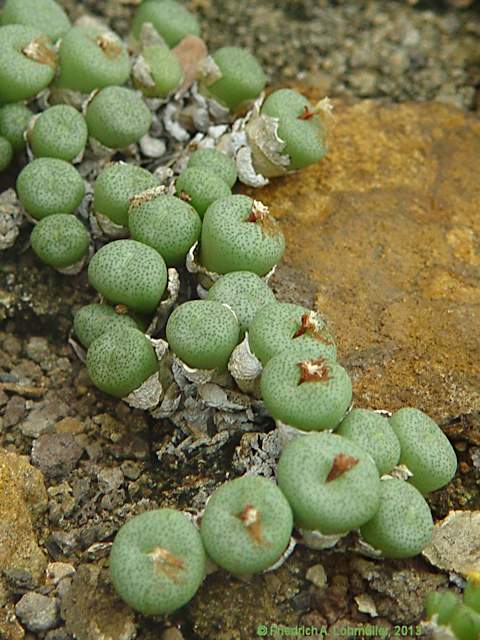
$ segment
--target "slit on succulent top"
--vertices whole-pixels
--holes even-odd
[[[245,221],[246,222],[259,224],[262,231],[265,235],[276,235],[280,231],[278,223],[269,212],[269,208],[260,201],[254,200],[249,214]]]
[[[300,376],[299,385],[308,382],[328,382],[331,378],[331,372],[329,366],[324,358],[320,358],[313,360],[307,360],[299,363],[300,371]]]
[[[154,567],[156,573],[164,573],[170,580],[176,584],[178,584],[182,581],[179,573],[185,569],[184,562],[167,549],[160,547],[155,547],[151,552],[147,554],[152,560]]]
[[[243,523],[254,543],[260,545],[266,544],[262,535],[261,516],[260,511],[252,505],[247,504],[242,512],[236,515]]]
[[[332,466],[326,478],[326,482],[330,482],[334,480],[342,475],[354,467],[358,464],[359,460],[351,456],[341,453],[336,455],[332,463]]]

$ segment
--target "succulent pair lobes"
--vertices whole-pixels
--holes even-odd
[[[116,536],[111,550],[109,563],[112,581],[118,593],[127,604],[144,615],[158,615],[172,612],[186,604],[194,595],[204,578],[206,557],[199,532],[189,518],[181,513],[172,509],[157,509],[134,517],[121,527]]]
[[[189,159],[187,166],[189,168],[194,168],[207,169],[213,172],[223,180],[231,190],[237,179],[237,173],[235,161],[220,150],[213,148],[202,148],[193,152]]]
[[[147,97],[165,98],[179,86],[183,79],[184,75],[182,67],[178,59],[170,49],[163,44],[153,44],[142,47],[140,56],[134,65],[133,70],[133,84],[138,89]]]
[[[201,523],[201,537],[209,556],[221,567],[233,574],[239,576],[251,574],[265,570],[278,560],[288,545],[293,525],[293,516],[290,506],[282,492],[271,480],[258,476],[245,476],[225,483],[218,488],[209,499]]]
[[[176,192],[178,196],[193,206],[202,218],[211,204],[220,199],[231,196],[231,190],[225,181],[210,169],[206,168],[191,167],[184,170],[179,176],[176,181]]]
[[[73,330],[83,347],[88,348],[95,339],[112,328],[121,327],[140,328],[134,318],[125,313],[121,313],[107,304],[93,303],[83,307],[75,314],[74,319]]]

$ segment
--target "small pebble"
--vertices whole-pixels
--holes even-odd
[[[39,632],[46,631],[55,627],[59,622],[59,609],[57,599],[49,597],[33,592],[28,592],[20,599],[15,608],[16,615],[28,629],[34,632]]]

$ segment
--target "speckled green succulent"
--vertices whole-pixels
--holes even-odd
[[[285,116],[299,115],[307,109],[310,111],[312,106],[308,99],[298,92],[292,89],[285,88],[274,91],[265,99],[261,108],[261,113],[279,119]]]
[[[239,325],[234,313],[224,305],[216,301],[193,300],[178,306],[171,315],[166,326],[166,336],[171,349],[179,358],[191,368],[204,369],[224,369],[232,352],[239,340]]]
[[[247,271],[237,271],[225,275],[218,279],[209,290],[207,300],[216,300],[222,303],[227,304],[231,307],[237,316],[242,334],[248,329],[253,319],[259,310],[265,305],[275,302],[275,297],[273,292],[264,280],[254,273]]]
[[[232,111],[244,103],[257,98],[266,85],[266,77],[256,58],[246,49],[235,47],[223,47],[215,52],[212,57],[222,76],[213,82],[207,81],[206,85],[209,94],[219,102]]]
[[[17,179],[17,193],[22,205],[31,216],[38,219],[57,213],[71,213],[80,205],[85,193],[85,185],[78,171],[70,164],[63,160],[54,158],[39,158],[29,163],[20,173]]]
[[[37,29],[51,38],[55,41],[67,32],[70,28],[70,22],[64,10],[58,3],[53,0],[6,0],[0,18],[1,25],[14,24],[19,24],[36,28]]]
[[[208,168],[186,168],[179,176],[176,181],[176,194],[183,198],[193,206],[202,218],[210,205],[217,200],[231,196],[231,190],[224,180]]]
[[[49,38],[36,29],[21,25],[7,25],[0,28],[0,103],[11,103],[30,99],[48,86],[55,76],[56,66],[56,54]]]
[[[278,223],[262,204],[244,195],[234,195],[217,201],[210,206],[205,215],[202,227],[200,261],[209,270],[222,274],[241,270],[251,271],[261,276],[266,275],[282,258],[285,247],[285,239]]]
[[[70,214],[54,214],[44,218],[33,228],[30,238],[33,251],[48,265],[58,269],[63,269],[74,265],[87,255],[90,237],[84,225],[74,216]]]
[[[189,249],[199,239],[201,228],[201,219],[193,207],[176,197],[167,195],[162,195],[138,205],[134,203],[130,208],[129,215],[129,227],[132,238],[152,247],[161,254],[168,266],[176,265],[184,261]]]
[[[150,81],[146,82],[143,74],[134,74],[133,80],[136,87],[145,95],[149,97],[157,97],[164,98],[174,91],[182,81],[183,77],[183,70],[178,58],[173,54],[169,48],[161,44],[156,44],[142,47],[140,61],[144,66],[143,72],[147,73]]]
[[[171,509],[157,509],[134,517],[121,527],[116,536],[111,550],[109,563],[112,581],[120,597],[130,606],[145,615],[158,615],[172,612],[186,604],[194,595],[203,580],[205,571],[205,554],[199,532],[189,518],[182,513]]]
[[[377,465],[380,475],[388,473],[398,464],[400,457],[400,443],[388,419],[375,411],[363,409],[353,409],[340,424],[336,433],[355,442],[364,448],[372,457]]]
[[[136,165],[123,162],[117,162],[109,165],[101,171],[95,182],[93,207],[95,211],[107,217],[116,224],[124,227],[128,227],[128,211],[131,199],[136,195],[159,185],[158,179],[145,169]]]
[[[106,304],[93,303],[83,307],[77,311],[74,317],[73,329],[76,336],[84,347],[88,348],[93,341],[101,335],[113,328],[120,327],[125,327],[138,328],[136,320],[127,314],[121,313],[117,313],[114,308]]]
[[[429,506],[419,491],[415,487],[400,479],[386,477],[381,482],[381,495],[379,507],[373,518],[361,527],[361,535],[366,542],[376,549],[381,551],[385,557],[394,558],[401,558],[412,557],[420,553],[426,544],[430,541],[433,529],[433,521]]]
[[[0,171],[4,170],[10,165],[13,155],[13,150],[11,145],[9,141],[4,137],[0,136]]]
[[[328,433],[306,435],[295,438],[288,443],[281,454],[277,469],[277,478],[279,486],[289,502],[294,514],[296,524],[302,528],[319,531],[324,534],[336,534],[345,533],[362,525],[373,517],[378,509],[380,501],[380,481],[377,468],[370,456],[358,445],[340,436]]]
[[[89,135],[107,147],[115,149],[122,149],[139,140],[148,132],[151,122],[151,112],[137,93],[127,88],[115,86],[102,89],[93,99],[87,107],[86,118]]]
[[[351,403],[352,395],[351,379],[345,369],[335,361],[317,356],[316,351],[311,352],[311,347],[305,347],[304,350],[286,351],[269,360],[262,373],[260,385],[262,398],[269,413],[276,419],[289,425],[305,431],[329,429],[335,429],[346,413]]]
[[[426,414],[415,408],[402,408],[391,416],[390,422],[400,443],[401,450],[400,463],[406,465],[413,475],[409,480],[417,489],[423,493],[434,491],[448,484],[455,474],[457,466],[457,460],[455,452],[451,444],[436,423]]]
[[[191,13],[182,5],[172,0],[163,0],[160,2],[147,0],[141,3],[135,13],[132,24],[132,33],[135,38],[139,38],[141,30],[143,24],[148,22],[152,24],[156,30],[162,37],[169,47],[173,47],[177,44],[186,36],[190,34],[200,36],[200,26],[195,16]]]
[[[29,141],[32,152],[37,157],[48,157],[59,158],[71,162],[84,151],[87,142],[88,132],[84,117],[73,107],[68,105],[57,105],[47,109],[38,117],[29,133]]]
[[[140,313],[146,313],[153,312],[159,304],[167,284],[167,270],[164,260],[154,249],[134,240],[118,240],[103,246],[93,257],[88,268],[88,277],[91,285],[108,300],[115,304],[124,304],[129,308]]]
[[[189,159],[187,167],[194,168],[208,169],[212,171],[226,182],[231,189],[237,180],[237,173],[235,161],[220,150],[213,148],[202,148],[193,152]]]
[[[33,114],[23,103],[8,104],[0,108],[0,135],[9,141],[14,151],[19,151],[25,148],[26,143],[24,137],[24,133]]]
[[[86,364],[89,375],[93,383],[102,391],[115,397],[122,398],[127,396],[133,391],[137,389],[151,376],[158,370],[158,361],[154,350],[148,338],[139,329],[123,326],[117,326],[103,333],[92,342],[87,350]]]
[[[56,82],[59,87],[86,93],[112,85],[123,85],[128,79],[130,72],[130,60],[125,46],[117,35],[105,27],[89,26],[76,26],[69,30],[60,43],[59,56],[60,76]]]
[[[306,347],[316,347],[319,356],[322,355],[330,359],[336,359],[336,345],[323,320],[319,315],[302,306],[290,303],[272,303],[261,308],[255,316],[249,328],[249,342],[251,350],[264,365],[274,356],[284,351]]]
[[[252,574],[265,570],[277,561],[288,545],[293,525],[293,517],[291,508],[282,492],[271,480],[258,476],[244,476],[225,483],[215,491],[207,503],[201,522],[201,536],[206,550],[211,559],[224,569],[237,576]]]

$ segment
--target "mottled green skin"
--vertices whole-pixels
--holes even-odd
[[[82,307],[75,315],[73,326],[74,332],[81,343],[87,349],[95,339],[112,328],[121,327],[125,327],[138,328],[136,321],[130,315],[116,313],[113,307],[106,304],[94,303]]]
[[[449,621],[449,625],[458,640],[477,640],[480,636],[480,615],[462,603],[453,613]]]
[[[123,304],[131,309],[140,313],[146,313],[153,312],[159,304],[167,284],[167,270],[163,258],[152,248],[133,240],[118,240],[103,246],[93,257],[88,268],[88,277],[91,285],[108,300],[115,304]]]
[[[9,141],[5,138],[0,136],[0,171],[4,170],[10,165],[13,155],[13,150],[11,145]]]
[[[138,329],[127,327],[115,327],[96,338],[90,345],[87,352],[86,364],[89,375],[93,383],[102,391],[115,397],[121,398],[125,397],[138,388],[151,376],[158,370],[158,361],[154,350],[148,338]]]
[[[13,24],[19,24],[36,28],[47,35],[55,41],[70,29],[70,22],[65,12],[61,6],[53,0],[6,0],[1,14],[0,21],[2,25]]]
[[[222,77],[208,86],[208,92],[218,101],[232,111],[245,102],[257,98],[266,85],[266,77],[257,59],[246,49],[235,47],[223,47],[215,52],[212,57],[214,61],[220,70]]]
[[[38,219],[57,213],[71,213],[80,205],[85,193],[85,185],[79,173],[72,165],[61,159],[49,158],[39,158],[29,163],[19,174],[16,185],[18,196],[22,205],[31,216]]]
[[[142,2],[135,13],[132,24],[132,33],[136,39],[140,36],[142,24],[148,22],[152,23],[157,32],[161,35],[169,47],[173,47],[177,44],[186,36],[190,34],[200,36],[200,26],[196,17],[180,4],[171,0],[162,0],[161,2],[153,1]]]
[[[267,229],[259,222],[248,222],[254,200],[244,195],[234,195],[214,202],[205,213],[202,229],[201,240],[200,262],[209,270],[222,274],[234,271],[251,271],[261,276],[266,275],[282,258],[285,247],[285,239],[278,223],[270,216],[273,229]]]
[[[33,153],[36,157],[48,157],[59,158],[69,162],[83,152],[87,143],[88,131],[84,117],[73,107],[68,105],[56,105],[45,110],[36,120],[29,137],[30,146]]]
[[[280,488],[292,507],[296,524],[302,528],[319,531],[325,534],[336,534],[345,533],[360,526],[372,518],[379,507],[380,499],[380,481],[377,468],[370,456],[354,443],[334,434],[325,433],[300,436],[290,441],[283,450],[277,468],[277,480]],[[357,464],[333,480],[326,482],[335,457],[341,453],[359,460]]]
[[[145,615],[158,615],[172,612],[186,604],[194,595],[204,578],[206,558],[199,532],[189,518],[181,512],[170,509],[157,509],[134,517],[121,527],[116,536],[111,550],[109,564],[113,584],[119,595],[128,605]],[[156,549],[166,549],[182,566],[166,565],[166,571],[162,571],[162,565],[158,562],[156,567],[153,558],[149,555]]]
[[[286,351],[272,358],[265,367],[262,373],[260,386],[263,400],[268,411],[274,418],[294,427],[307,431],[314,430],[335,429],[344,416],[351,403],[352,395],[352,387],[350,378],[346,370],[333,360],[324,359],[324,366],[328,368],[328,380],[312,381],[306,381],[300,384],[301,372],[299,364],[306,360],[315,360],[318,356],[313,357],[297,352]]]
[[[185,193],[190,199],[187,201],[195,208],[202,219],[209,206],[217,200],[231,196],[231,190],[222,178],[217,175],[210,169],[194,168],[186,168],[179,176],[176,181],[176,194],[180,196]]]
[[[21,51],[34,40],[42,36],[40,31],[31,27],[20,25],[7,25],[0,28],[0,103],[7,103],[18,102],[32,98],[48,86],[55,76],[55,68],[45,63],[33,60]],[[51,42],[44,36],[46,43],[51,47]]]
[[[115,149],[122,149],[139,140],[148,132],[151,124],[151,112],[138,94],[131,90],[126,88],[116,86],[102,89],[87,107],[86,118],[89,134],[94,138],[107,147]]]
[[[123,85],[128,79],[130,72],[130,62],[126,48],[120,39],[108,29],[89,26],[79,26],[71,28],[61,42],[59,53],[60,77],[55,83],[60,87],[87,93],[113,85]],[[113,39],[116,50],[104,50],[98,43],[96,39],[105,35]]]
[[[141,53],[150,70],[151,75],[155,83],[155,87],[150,87],[139,83],[134,79],[136,85],[146,96],[153,97],[166,97],[179,86],[183,78],[183,69],[177,57],[168,48],[163,45],[153,45],[142,48]]]
[[[388,419],[375,411],[363,409],[353,409],[340,424],[336,433],[355,442],[371,455],[377,465],[380,475],[388,473],[398,464],[400,457],[400,444],[396,435],[392,428]]]
[[[93,206],[96,212],[106,216],[116,224],[126,227],[128,226],[128,212],[131,199],[136,195],[146,190],[160,185],[158,179],[146,170],[136,165],[118,162],[108,166],[100,172],[95,182]]]
[[[245,476],[226,482],[214,492],[207,503],[201,522],[200,534],[207,553],[214,562],[224,569],[237,576],[261,572],[276,562],[285,550],[288,545],[293,525],[293,515],[289,504],[279,488],[269,479],[258,476]],[[252,534],[252,528],[239,517],[249,506],[259,511],[260,539]]]
[[[23,103],[12,103],[4,106],[0,108],[0,135],[7,139],[10,143],[14,151],[20,151],[25,148],[26,143],[23,135],[33,114]]]
[[[441,625],[446,625],[449,621],[454,611],[461,605],[461,601],[458,595],[449,591],[445,591],[441,592],[432,592],[428,594],[425,603],[425,608],[428,619],[431,619],[435,614],[437,617],[437,623]]]
[[[70,214],[53,214],[39,221],[33,229],[30,237],[32,249],[44,263],[55,268],[65,268],[76,264],[87,254],[90,241],[90,237],[84,225],[74,216]]]
[[[263,279],[261,279],[258,275],[248,271],[240,271],[227,274],[218,279],[209,290],[207,300],[215,300],[229,305],[233,310],[237,316],[242,334],[248,329],[253,319],[261,307],[267,304],[275,302],[275,297],[273,292]]]
[[[310,313],[310,310],[302,306],[290,303],[272,303],[262,307],[255,316],[249,328],[249,342],[251,350],[264,366],[274,356],[284,351],[294,349],[306,347],[317,347],[318,355],[322,355],[330,359],[336,359],[336,345],[323,320],[317,314],[316,318],[321,330],[319,337],[314,337],[310,331],[295,338],[293,337],[301,327],[301,319],[304,314]]]
[[[457,466],[457,460],[455,452],[451,444],[436,423],[424,413],[414,408],[402,408],[390,417],[390,423],[394,430],[400,443],[401,449],[400,463],[406,465],[413,475],[408,481],[424,494],[434,491],[448,484],[455,474]]]
[[[464,603],[470,607],[478,613],[480,613],[480,581],[477,575],[477,578],[468,578],[464,591]]]
[[[227,307],[216,301],[195,300],[184,303],[175,309],[167,322],[166,331],[167,340],[173,352],[190,367],[200,369],[225,369],[229,358],[239,339],[239,326],[236,317]]]
[[[195,209],[175,196],[162,195],[139,206],[130,208],[128,224],[132,238],[152,247],[159,252],[168,266],[173,266],[185,261],[185,256],[194,243],[199,239],[201,230],[201,220]]]
[[[285,116],[297,116],[305,111],[305,107],[310,110],[312,108],[309,100],[304,96],[298,92],[292,89],[280,89],[271,93],[265,100],[261,108],[261,113],[276,118],[281,118]]]
[[[221,178],[231,189],[237,180],[237,173],[235,161],[224,153],[214,148],[202,148],[193,152],[189,159],[187,167],[194,168],[208,169],[212,171]]]
[[[381,481],[381,496],[379,508],[371,520],[361,527],[361,535],[366,542],[376,549],[381,551],[384,556],[390,558],[402,558],[413,557],[421,552],[425,545],[430,541],[433,529],[433,521],[429,506],[419,491],[415,487],[400,479],[387,477]]]

